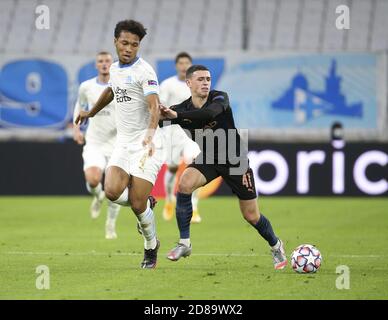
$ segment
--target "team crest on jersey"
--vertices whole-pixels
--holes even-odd
[[[157,86],[158,84],[156,80],[148,80],[148,85],[151,86]]]

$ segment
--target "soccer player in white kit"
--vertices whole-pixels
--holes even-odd
[[[197,143],[188,137],[179,125],[171,125],[162,128],[164,140],[165,160],[167,167],[164,178],[164,185],[166,193],[166,199],[163,211],[163,218],[168,221],[172,219],[175,211],[175,207],[176,199],[174,193],[174,189],[176,181],[176,175],[179,165],[182,159],[186,164],[190,164],[194,158],[198,156],[201,151]],[[192,58],[187,52],[180,52],[175,59],[175,63],[177,74],[161,82],[160,87],[160,99],[162,104],[166,106],[171,106],[179,104],[187,99],[191,96],[190,90],[186,83],[186,71],[192,64]],[[198,224],[201,220],[198,210],[198,194],[199,188],[192,195],[193,214],[191,222]]]
[[[110,103],[105,109],[89,122],[85,135],[82,132],[79,125],[74,125],[73,137],[76,142],[82,146],[85,142],[82,155],[84,164],[83,167],[87,189],[93,197],[92,203],[90,209],[91,216],[94,220],[99,216],[102,203],[105,197],[101,182],[109,159],[112,153],[116,137],[115,108],[113,103]],[[107,52],[99,52],[96,56],[96,61],[95,65],[98,72],[98,76],[81,83],[79,89],[78,98],[74,110],[74,120],[82,110],[87,110],[92,108],[101,94],[108,85],[109,77],[109,69],[113,61],[112,55]],[[117,236],[115,229],[116,220],[121,206],[109,200],[107,216],[105,227],[105,239],[115,239]]]
[[[108,165],[105,182],[105,194],[108,199],[123,206],[130,206],[137,218],[141,232],[144,238],[144,258],[141,264],[141,268],[155,268],[157,261],[157,254],[160,244],[156,236],[155,221],[151,203],[148,199],[163,161],[162,140],[160,129],[158,125],[159,117],[159,87],[156,75],[152,67],[144,60],[137,56],[141,40],[146,34],[146,30],[142,24],[133,20],[125,20],[117,23],[114,33],[114,42],[119,60],[111,65],[110,72],[110,86],[104,90],[93,109],[88,112],[84,111],[76,118],[76,123],[83,123],[88,117],[93,117],[114,99],[116,109],[117,138],[116,144]]]

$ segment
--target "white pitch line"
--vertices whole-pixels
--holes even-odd
[[[0,254],[9,255],[46,255],[63,256],[67,255],[80,256],[106,256],[110,255],[117,256],[139,256],[144,254],[142,253],[123,253],[111,252],[113,253],[105,252],[42,252],[20,251],[10,251],[6,252],[0,252]],[[229,253],[231,254],[223,253],[201,253],[197,254],[191,254],[197,256],[218,256],[225,257],[223,256],[243,257],[266,256],[262,254],[261,255],[249,254]]]
[[[49,252],[43,252],[21,251],[7,251],[5,252],[0,252],[0,255],[43,255],[64,256],[68,255],[77,256],[135,256],[143,255],[143,253],[135,253],[103,252]],[[229,253],[193,253],[192,256],[205,256],[228,257],[263,257],[271,255],[269,254],[251,254]],[[357,259],[372,258],[387,258],[387,255],[328,255],[329,257],[338,258],[353,258]],[[326,256],[324,254],[324,259]]]
[[[328,255],[332,257],[349,258],[387,258],[388,256],[386,255]]]

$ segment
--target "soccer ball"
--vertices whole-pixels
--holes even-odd
[[[315,246],[307,244],[302,244],[296,248],[293,252],[291,256],[291,265],[294,271],[298,273],[314,273],[320,268],[322,260],[322,256],[319,250]]]

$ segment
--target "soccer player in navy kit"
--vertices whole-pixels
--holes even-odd
[[[172,124],[179,124],[183,129],[188,129],[193,140],[200,129],[203,133],[197,141],[201,148],[201,154],[186,168],[181,177],[178,186],[176,215],[180,236],[179,244],[168,253],[167,258],[171,260],[176,261],[191,254],[192,248],[190,238],[190,222],[192,215],[191,195],[193,191],[220,176],[222,177],[239,199],[240,209],[244,217],[270,245],[275,269],[284,269],[287,263],[283,242],[276,236],[268,219],[259,212],[253,173],[249,165],[247,156],[239,153],[242,142],[235,126],[232,112],[227,93],[220,91],[210,90],[211,78],[210,72],[205,66],[193,65],[187,70],[186,81],[191,91],[192,96],[180,104],[170,108],[160,105],[161,119],[170,119]],[[206,136],[209,130],[213,131],[215,137],[217,132],[224,131],[225,143],[214,143],[208,144]],[[235,148],[235,156],[231,156],[230,148]],[[231,132],[234,134],[233,142],[229,136]]]

